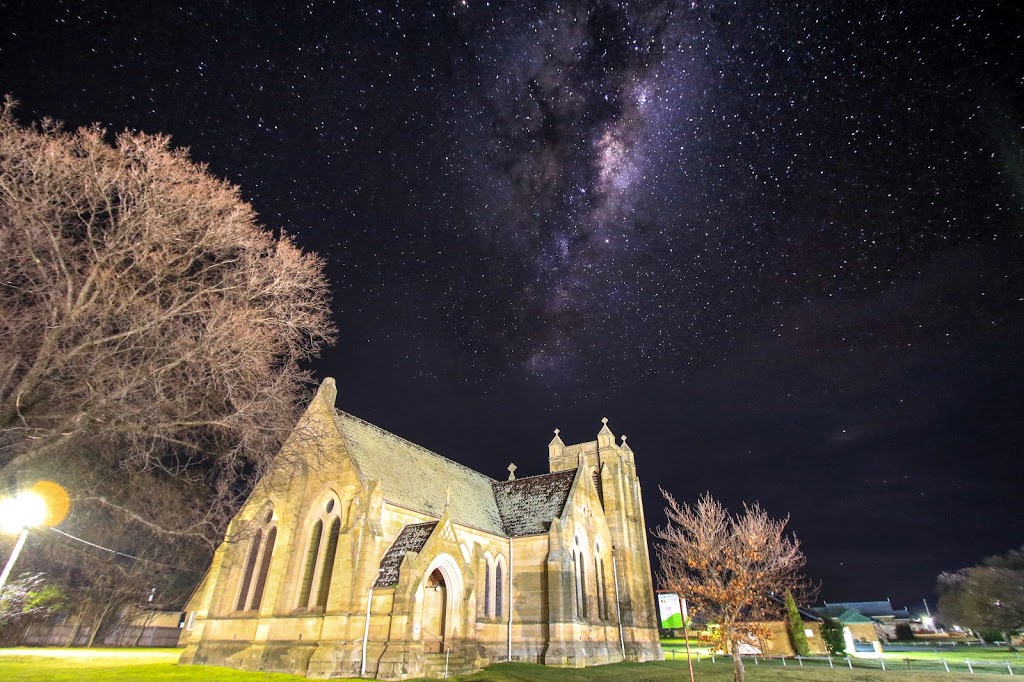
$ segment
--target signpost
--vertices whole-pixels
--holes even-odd
[[[689,646],[687,621],[688,617],[686,599],[680,600],[679,594],[671,592],[659,592],[657,595],[661,629],[672,630],[682,628],[691,682],[695,682],[690,648]]]

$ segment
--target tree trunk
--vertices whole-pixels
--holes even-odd
[[[734,667],[734,682],[745,682],[745,670],[740,650],[739,643],[736,631],[730,627],[729,632],[729,639],[732,652]]]
[[[95,641],[100,633],[102,627],[110,610],[110,606],[104,606],[95,620],[87,642],[86,647],[91,648],[94,646]]]

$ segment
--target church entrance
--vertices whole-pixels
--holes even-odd
[[[439,569],[435,569],[428,578],[424,589],[422,631],[425,653],[442,653],[445,648],[445,633],[447,602],[447,587],[443,575]]]

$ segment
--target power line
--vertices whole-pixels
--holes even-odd
[[[95,543],[78,537],[52,527],[51,526],[50,530],[72,540],[79,542],[85,545],[111,553],[115,555],[137,561],[140,561],[172,569],[177,571],[186,572],[197,574],[202,574],[202,572],[191,569],[183,568],[157,561],[140,557],[126,553],[107,547]]]

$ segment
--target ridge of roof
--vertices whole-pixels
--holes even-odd
[[[573,468],[552,472],[548,472],[541,474],[537,474],[530,476],[517,477],[511,480],[495,480],[492,485],[497,486],[508,484],[513,484],[548,477],[564,476],[570,471],[574,476],[577,468]]]
[[[453,465],[464,470],[469,473],[486,479],[490,482],[500,482],[481,472],[475,470],[467,466],[428,449],[423,446],[408,440],[381,427],[352,414],[336,408],[336,412],[340,415],[356,422],[377,432],[378,434],[396,441],[406,446],[413,448],[421,453],[438,459],[449,465]]]

